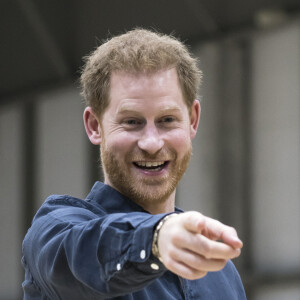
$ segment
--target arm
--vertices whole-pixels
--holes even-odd
[[[164,215],[158,215],[154,216],[143,212],[129,213],[118,213],[100,216],[83,207],[70,207],[63,204],[67,199],[59,200],[49,201],[38,214],[24,241],[23,248],[24,257],[34,279],[38,285],[50,299],[89,299],[93,297],[104,299],[130,293],[143,287],[162,274],[166,269],[151,253],[152,236],[154,227]],[[154,262],[160,266],[159,270],[153,270],[150,265]]]
[[[193,280],[204,277],[209,271],[218,271],[224,268],[228,260],[238,257],[241,253],[242,243],[238,237],[234,228],[225,225],[213,219],[204,216],[197,212],[186,212],[167,219],[161,228],[158,237],[157,244],[160,257],[167,269],[184,278]]]

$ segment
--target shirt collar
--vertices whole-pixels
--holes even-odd
[[[135,211],[146,212],[143,208],[125,196],[120,193],[115,189],[110,186],[98,181],[97,181],[86,198],[86,201],[96,203],[106,210],[108,213],[121,212],[119,211],[126,212],[131,212]]]
[[[86,201],[96,203],[99,205],[109,213],[114,213],[122,211],[126,213],[136,211],[149,213],[140,206],[131,200],[127,197],[123,195],[115,189],[110,186],[98,181],[97,181],[86,198]],[[182,212],[181,209],[175,207],[175,212]]]

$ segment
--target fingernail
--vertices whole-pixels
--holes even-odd
[[[241,243],[243,242],[237,237],[235,236],[234,235],[233,240],[238,242]]]

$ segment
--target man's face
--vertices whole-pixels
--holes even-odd
[[[102,140],[101,145],[101,158],[104,171],[105,183],[113,187],[123,194],[142,206],[146,207],[163,203],[173,194],[180,179],[186,170],[191,153],[191,120],[178,83],[176,70],[174,68],[157,72],[153,74],[127,74],[123,72],[113,73],[111,77],[110,103],[102,118],[101,125]]]

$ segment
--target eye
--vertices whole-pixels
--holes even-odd
[[[166,124],[174,122],[176,120],[175,117],[171,116],[164,116],[166,117],[162,117],[159,122],[160,123],[168,123]]]
[[[140,122],[134,119],[128,119],[130,120],[125,120],[125,122],[124,123],[128,125],[136,125],[140,123]]]
[[[143,121],[139,119],[133,118],[127,118],[122,121],[123,126],[125,126],[125,127],[130,129],[133,128],[139,127],[143,125]]]
[[[166,123],[170,123],[174,121],[175,119],[175,118],[171,116],[166,116],[168,117],[164,117],[162,121]]]

